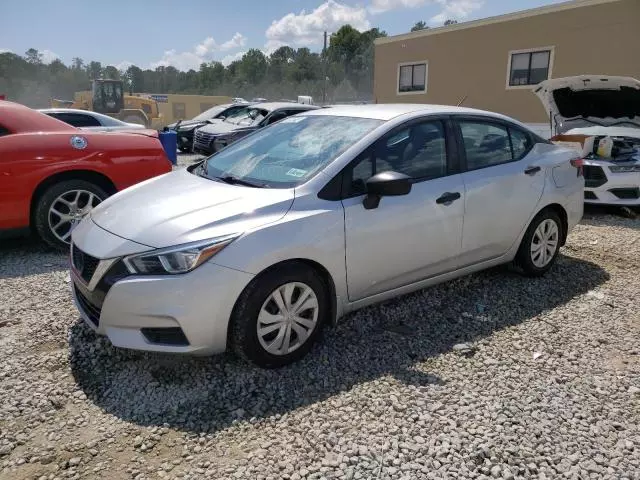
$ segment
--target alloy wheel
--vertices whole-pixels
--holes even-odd
[[[559,240],[559,229],[557,223],[551,219],[546,219],[540,223],[536,229],[532,238],[530,251],[532,263],[539,268],[544,268],[553,258],[558,248]]]
[[[52,203],[49,209],[48,218],[49,227],[54,236],[59,240],[65,243],[69,244],[72,231],[89,212],[103,200],[94,193],[87,190],[70,190],[57,197]]]
[[[319,304],[316,294],[312,288],[301,282],[290,282],[279,287],[268,296],[259,312],[257,324],[257,333],[260,344],[268,353],[278,356],[286,355],[296,350],[306,342],[315,330],[318,324]]]

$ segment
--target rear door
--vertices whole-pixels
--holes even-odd
[[[543,192],[545,172],[538,163],[540,159],[531,154],[534,143],[533,137],[527,132],[514,125],[485,117],[456,117],[455,121],[464,172],[462,176],[465,190],[465,208],[460,267],[470,265],[501,256],[511,248],[535,211]]]
[[[460,251],[464,205],[464,186],[456,164],[455,143],[450,126],[445,120],[429,118],[410,122],[391,131],[376,142],[353,162],[344,174],[343,193],[344,197],[347,278],[349,301],[355,301],[400,287],[455,269]],[[403,173],[412,178],[412,189],[408,195],[382,198],[377,209],[364,209],[365,181],[373,175],[389,170]]]

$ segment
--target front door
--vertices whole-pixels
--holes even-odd
[[[460,251],[464,208],[464,188],[461,175],[452,170],[447,153],[444,122],[437,120],[413,121],[394,130],[379,140],[353,163],[346,183],[351,190],[343,201],[345,212],[346,264],[349,301],[355,301],[455,269]],[[413,179],[412,190],[408,195],[382,198],[377,208],[368,210],[363,207],[365,181],[374,174],[390,170],[406,174]]]
[[[545,171],[537,164],[538,160],[531,151],[533,140],[528,133],[512,125],[478,119],[458,121],[467,170],[462,174],[465,188],[465,214],[460,263],[461,267],[498,257],[504,254],[514,245],[536,209],[543,192]]]

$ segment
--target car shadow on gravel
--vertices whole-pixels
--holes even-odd
[[[0,279],[20,277],[57,271],[66,271],[69,267],[69,255],[55,251],[34,237],[25,237],[19,238],[4,239],[0,240]]]
[[[562,305],[605,282],[609,278],[607,273],[593,262],[560,255],[557,266],[543,278],[526,279],[505,266],[450,282],[355,312],[342,320],[337,327],[326,329],[324,336],[308,356],[298,363],[278,370],[265,370],[243,363],[230,354],[206,359],[141,353],[115,349],[103,338],[97,337],[80,320],[70,328],[70,366],[77,382],[89,399],[105,411],[121,419],[145,426],[160,425],[198,433],[218,431],[241,419],[251,421],[309,406],[381,376],[389,376],[400,382],[432,388],[447,381],[416,367],[420,362],[450,351],[456,343],[477,341],[499,330],[530,320],[544,312]]]

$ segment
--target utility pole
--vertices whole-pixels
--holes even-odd
[[[322,101],[324,106],[326,104],[327,88],[327,31],[324,31],[324,35],[323,58],[323,97]]]

